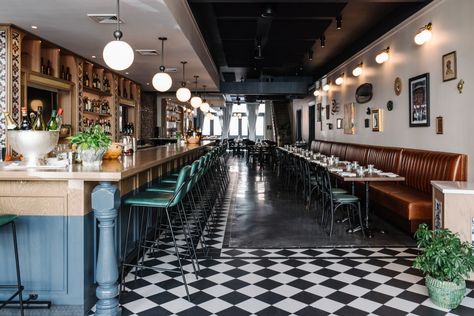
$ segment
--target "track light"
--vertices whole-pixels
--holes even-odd
[[[415,34],[414,40],[417,45],[422,45],[432,39],[432,24],[431,22],[421,28],[420,29],[416,35]]]
[[[387,48],[383,50],[377,55],[375,59],[377,63],[381,64],[389,60],[389,54],[389,50],[390,50],[388,46]]]
[[[328,91],[330,90],[330,81],[328,81],[323,87],[323,91],[327,92]]]
[[[320,38],[321,47],[324,48],[325,46],[325,39],[326,41],[325,35],[322,35]]]
[[[342,85],[344,81],[344,77],[343,79],[344,73],[342,73],[338,76],[340,77],[337,77],[335,81],[336,85]]]
[[[338,30],[342,29],[342,15],[341,17],[340,15],[336,17],[336,29]]]
[[[362,73],[362,67],[363,63],[362,62],[356,66],[353,70],[352,72],[353,76],[357,77],[361,75]]]

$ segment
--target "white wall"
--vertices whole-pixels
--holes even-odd
[[[323,111],[323,130],[320,132],[320,123],[316,123],[316,139],[345,142],[426,149],[432,150],[464,153],[469,156],[469,180],[474,182],[474,15],[474,0],[436,0],[359,53],[328,74],[327,78],[333,82],[340,73],[345,72],[345,83],[341,86],[331,85],[331,90],[324,96],[316,99],[325,105],[328,100],[336,99],[340,106],[340,112],[333,116],[327,122]],[[430,74],[430,127],[409,128],[408,89],[408,79],[427,72]],[[355,135],[345,135],[342,129],[336,130],[336,119],[343,116],[343,104],[354,101],[355,105]],[[452,51],[457,51],[457,80],[442,82],[441,56]],[[384,132],[372,132],[371,128],[364,128],[364,119],[371,117],[366,112],[367,107],[384,109]],[[362,104],[355,103],[355,93],[356,87],[365,82],[373,83],[373,99],[368,103]],[[433,36],[431,41],[421,46],[415,45],[413,38],[418,29],[429,22],[433,24]],[[297,109],[303,108],[303,137],[308,138],[307,105],[312,96],[304,100],[295,100],[293,107],[294,116]],[[388,45],[390,49],[390,60],[382,65],[375,63],[375,56]],[[444,116],[444,135],[436,135],[436,116]],[[393,87],[396,76],[402,79],[402,93],[396,97]],[[363,62],[363,74],[357,78],[352,76],[352,70],[359,62]],[[460,95],[456,87],[461,78],[465,81],[464,91]],[[394,111],[387,111],[386,104],[391,99],[394,103]],[[334,130],[328,130],[326,123],[333,122]]]

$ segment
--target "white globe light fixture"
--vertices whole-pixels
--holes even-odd
[[[432,25],[433,24],[429,23],[428,24],[421,28],[414,38],[415,43],[418,45],[422,45],[430,40],[431,40],[432,36],[432,31],[431,33]]]
[[[319,89],[316,89],[313,94],[316,98],[317,97],[321,95],[321,93]]]
[[[195,109],[199,108],[202,103],[202,99],[197,95],[197,85],[199,76],[197,75],[194,76],[195,80],[195,86],[196,86],[195,90],[196,94],[195,96],[191,98],[190,102],[192,107]]]
[[[210,112],[208,112],[205,114],[206,118],[207,118],[211,120],[215,119],[214,118],[214,115]]]
[[[354,68],[352,72],[353,76],[357,77],[361,75],[362,73],[362,63],[359,64]]]
[[[160,72],[156,73],[153,78],[152,81],[153,87],[160,92],[164,92],[170,89],[172,85],[172,79],[169,74],[165,73],[164,58],[164,42],[168,39],[165,37],[159,37],[159,39],[162,43],[161,57],[161,61]]]
[[[111,41],[104,47],[103,52],[103,57],[106,64],[111,68],[118,71],[124,70],[130,67],[134,60],[134,54],[133,50],[129,44],[125,42],[120,40],[122,38],[123,34],[120,29],[120,11],[119,0],[117,0],[117,24],[116,29],[113,34],[116,40]]]
[[[205,113],[209,112],[210,108],[209,102],[208,104],[205,99],[204,101],[203,99],[203,102],[200,106],[200,110]]]
[[[344,77],[343,79],[344,74],[341,74],[335,81],[336,85],[342,85],[344,81]]]
[[[327,83],[323,86],[323,91],[327,92],[328,91],[330,90],[330,83],[329,82]]]
[[[183,66],[183,76],[181,84],[182,87],[180,88],[176,91],[176,95],[177,99],[181,102],[186,102],[190,100],[191,96],[191,92],[187,87],[186,89],[185,74],[185,64],[187,63],[186,61],[182,61],[181,63]]]
[[[389,60],[389,49],[387,46],[387,48],[382,51],[382,52],[377,55],[375,59],[377,63],[381,64]]]

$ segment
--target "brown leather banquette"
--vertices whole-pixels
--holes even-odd
[[[376,146],[320,141],[313,141],[310,148],[316,152],[338,156],[341,160],[356,161],[363,165],[372,164],[378,169],[399,174],[405,178],[404,183],[388,182],[370,182],[370,201],[379,215],[388,219],[407,232],[413,233],[421,222],[431,223],[432,211],[431,180],[466,181],[467,177],[467,156],[463,154],[441,152],[401,148]]]

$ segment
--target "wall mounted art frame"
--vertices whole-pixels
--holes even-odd
[[[317,103],[316,108],[316,122],[321,122],[322,120],[322,105],[321,103]]]
[[[383,110],[381,109],[373,109],[372,112],[372,131],[377,132],[382,132],[383,130]]]
[[[436,116],[436,134],[442,134],[444,133],[443,118],[442,116],[438,116],[437,118]]]
[[[456,51],[452,51],[452,52],[446,54],[442,56],[442,66],[443,82],[453,80],[457,78],[457,64]]]
[[[344,104],[344,116],[343,118],[344,134],[348,134],[352,135],[355,134],[354,124],[355,118],[354,103],[346,103],[348,104]]]
[[[429,72],[421,75],[409,79],[409,127],[426,127],[430,126],[430,91]]]
[[[369,128],[370,126],[370,119],[366,119],[365,118],[364,123],[365,128]]]
[[[342,129],[343,127],[343,119],[341,118],[337,118],[336,124],[336,128],[338,129]]]
[[[330,119],[331,109],[329,104],[327,104],[325,108],[326,116],[326,120],[329,120]]]

